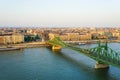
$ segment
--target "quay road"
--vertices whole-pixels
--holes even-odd
[[[89,44],[93,44],[98,42],[99,40],[83,40],[79,41],[63,41],[67,43],[77,44],[82,43]],[[109,42],[120,42],[120,40],[107,40]],[[106,42],[106,40],[100,40],[102,42]]]

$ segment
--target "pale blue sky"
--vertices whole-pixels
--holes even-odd
[[[120,0],[0,0],[0,26],[29,26],[52,27],[74,27],[86,26],[87,27],[120,27]]]

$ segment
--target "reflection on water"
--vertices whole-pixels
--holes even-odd
[[[94,73],[97,79],[98,78],[99,80],[109,80],[112,79],[112,80],[117,80],[114,78],[111,77],[109,74],[109,68],[106,68],[106,69],[99,69],[99,70],[98,69],[94,69]],[[110,78],[111,77],[111,78]]]

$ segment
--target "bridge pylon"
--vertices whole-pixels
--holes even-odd
[[[105,46],[104,47],[104,48],[107,52],[108,48],[108,45],[106,40],[105,45],[101,45],[101,43],[102,42],[98,41],[98,58],[97,56],[98,60],[95,65],[95,69],[96,69],[109,68],[109,65],[104,63],[105,62],[99,61],[101,49],[101,47]],[[104,53],[105,55],[107,54],[105,53]]]
[[[109,65],[106,64],[102,62],[97,61],[95,65],[95,69],[98,69],[109,68]]]
[[[63,48],[61,46],[57,46],[53,45],[52,48],[53,51],[59,51]]]

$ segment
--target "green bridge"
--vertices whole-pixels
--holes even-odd
[[[111,65],[112,65],[120,68],[120,54],[108,47],[107,40],[106,42],[103,46],[100,42],[99,40],[98,45],[98,46],[93,48],[87,49],[82,48],[75,46],[74,45],[63,42],[59,37],[57,37],[53,38],[53,39],[48,41],[48,44],[51,44],[53,46],[57,46],[55,47],[59,46],[71,49],[79,52],[95,60],[96,61],[98,62],[95,64],[95,68],[99,69],[100,68],[108,68],[110,64]]]

